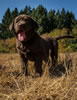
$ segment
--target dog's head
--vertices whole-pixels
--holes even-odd
[[[10,31],[14,31],[15,34],[19,41],[26,41],[30,39],[33,34],[32,30],[33,32],[35,30],[39,27],[38,26],[37,22],[33,20],[30,16],[23,14],[18,16],[17,16],[10,25],[9,27]]]

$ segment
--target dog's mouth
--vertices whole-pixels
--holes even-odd
[[[25,36],[29,33],[27,32],[22,31],[24,30],[19,30],[18,33],[18,40],[21,41],[27,40],[27,36]]]

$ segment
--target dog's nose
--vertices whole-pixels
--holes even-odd
[[[18,25],[20,26],[25,24],[23,22],[19,22]]]
[[[18,26],[22,26],[22,27],[26,24],[24,23],[18,23]]]
[[[24,26],[25,24],[25,22],[24,21],[20,21],[16,24],[19,26]]]

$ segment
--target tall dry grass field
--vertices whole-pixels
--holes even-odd
[[[29,76],[25,76],[21,74],[19,74],[21,70],[20,66],[19,57],[17,54],[0,54],[0,100],[77,100],[77,53],[73,53],[69,54],[65,53],[67,54],[60,54],[59,57],[58,62],[58,66],[55,68],[51,68],[50,72],[48,69],[48,64],[45,64],[45,71],[42,77],[33,77],[33,74]],[[31,62],[30,61],[29,66],[31,73],[33,73],[33,69],[31,72],[31,70],[33,67],[33,63]]]

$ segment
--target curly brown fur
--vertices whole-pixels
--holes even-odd
[[[23,14],[21,15],[20,15],[14,19],[14,20],[11,24],[9,28],[12,32],[13,30],[16,36],[16,47],[20,56],[21,60],[21,62],[22,72],[26,74],[27,76],[27,71],[28,73],[27,68],[28,60],[34,61],[35,62],[35,66],[36,72],[40,74],[41,77],[42,73],[42,61],[45,60],[43,61],[47,62],[49,57],[49,53],[50,51],[50,55],[52,59],[52,63],[54,67],[57,62],[58,54],[58,44],[57,40],[64,38],[69,38],[72,36],[60,36],[55,38],[51,37],[53,38],[45,37],[47,38],[39,36],[36,31],[36,30],[38,27],[38,25],[31,17],[24,14]]]

